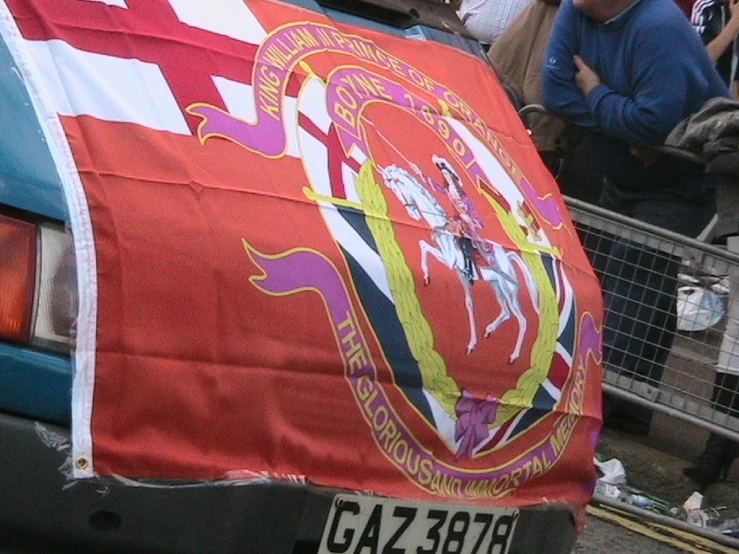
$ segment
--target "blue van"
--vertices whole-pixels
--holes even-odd
[[[0,139],[0,372],[0,492],[0,552],[198,553],[203,552],[260,554],[397,553],[405,552],[459,554],[563,554],[571,551],[578,532],[571,505],[545,503],[522,507],[503,499],[495,506],[387,499],[378,504],[371,493],[362,494],[301,481],[261,479],[230,483],[193,481],[131,480],[125,478],[73,479],[70,434],[78,287],[69,208],[50,144],[21,70],[5,39],[0,44],[0,112],[7,131]],[[468,36],[450,5],[432,0],[282,0],[287,3],[321,13],[336,21],[407,39],[439,42],[487,61],[483,48]],[[395,515],[395,527],[371,527],[378,506]],[[426,510],[428,521],[422,525],[412,517],[416,510]],[[95,0],[113,6],[126,6],[125,0]],[[7,1],[2,11],[8,18],[8,6],[19,9],[19,1]],[[513,107],[507,104],[499,109],[515,114]]]

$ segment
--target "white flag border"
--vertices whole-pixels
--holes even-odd
[[[5,1],[0,0],[0,32],[26,86],[59,177],[62,183],[74,239],[79,300],[72,394],[72,440],[73,478],[89,478],[95,476],[92,455],[91,423],[95,375],[95,364],[97,317],[97,276],[94,240],[89,209],[77,167],[59,115],[55,109],[51,94],[46,87],[29,49]]]

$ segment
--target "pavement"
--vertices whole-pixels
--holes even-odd
[[[650,521],[631,514],[608,508],[590,506],[588,510],[587,525],[585,531],[579,537],[571,553],[573,554],[738,554],[736,549],[679,529]]]
[[[702,451],[708,432],[695,426],[655,412],[649,437],[636,437],[620,431],[603,429],[597,450],[599,454],[620,459],[625,468],[628,485],[680,506],[698,488],[682,474],[682,468],[690,465]],[[736,549],[693,534],[616,508],[595,504],[588,507],[587,526],[574,547],[573,554],[598,554],[614,552],[621,554],[713,554],[736,553]],[[739,511],[739,459],[731,469],[728,480],[708,487],[704,496],[704,507],[728,507]]]
[[[651,431],[649,437],[637,437],[618,431],[604,429],[597,449],[598,453],[610,457],[618,458],[625,467],[628,484],[667,501],[680,505],[699,487],[682,474],[682,469],[692,464],[702,451],[708,435],[707,431],[690,424],[656,412],[652,422]],[[704,506],[712,507],[727,506],[739,510],[739,459],[731,467],[727,481],[718,483],[707,488],[704,495]]]

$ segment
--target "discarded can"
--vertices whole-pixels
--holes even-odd
[[[628,503],[634,506],[644,508],[650,507],[654,503],[651,499],[645,496],[636,494],[629,496]]]
[[[725,536],[735,538],[739,538],[739,518],[733,518],[731,519],[723,520],[713,529],[719,532]]]
[[[687,512],[687,522],[693,525],[704,528],[708,526],[709,516],[704,510],[700,509],[692,509]]]
[[[622,496],[621,490],[617,486],[599,481],[596,484],[595,494],[599,494],[612,499],[617,499],[621,500],[620,496]]]

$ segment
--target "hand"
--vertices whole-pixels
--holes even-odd
[[[657,159],[658,153],[654,150],[650,148],[644,146],[638,145],[630,145],[630,153],[638,159],[643,163],[644,167],[648,167],[652,165]]]
[[[599,76],[588,66],[580,56],[575,55],[573,59],[577,69],[575,76],[575,82],[577,86],[582,92],[586,96],[601,83]]]
[[[730,14],[730,18],[731,20],[735,20],[739,19],[739,0],[730,0],[729,3]]]

